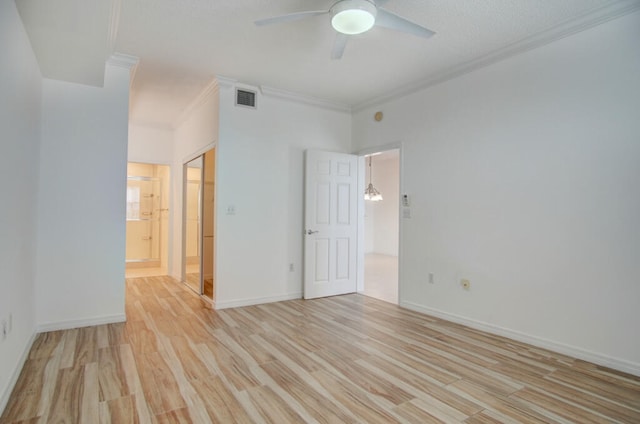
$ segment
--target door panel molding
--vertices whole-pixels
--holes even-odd
[[[307,150],[305,158],[305,205],[304,298],[307,299],[355,292],[357,283],[357,244],[358,224],[357,217],[358,157],[354,155],[312,150]]]

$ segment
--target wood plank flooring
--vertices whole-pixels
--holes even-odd
[[[357,294],[307,301],[297,300],[214,312],[187,288],[167,277],[127,279],[127,323],[51,332],[38,335],[0,422],[19,423],[358,423],[640,423],[640,379],[588,363],[399,308],[400,307]]]

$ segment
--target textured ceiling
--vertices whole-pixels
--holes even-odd
[[[640,0],[391,0],[383,2],[386,9],[435,31],[437,35],[427,40],[377,27],[367,33],[350,37],[342,60],[330,60],[330,54],[335,35],[327,15],[266,27],[256,27],[253,20],[300,11],[329,9],[335,0],[15,0],[30,37],[44,76],[91,84],[101,80],[104,60],[113,51],[140,57],[140,63],[132,86],[131,121],[172,127],[188,106],[217,74],[248,84],[283,90],[355,107],[377,98],[461,71],[485,60],[492,60],[528,45],[548,41],[545,34],[556,37],[639,8]]]

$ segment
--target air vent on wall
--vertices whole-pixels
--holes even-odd
[[[252,108],[256,109],[256,92],[240,89],[236,89],[236,106],[243,106]]]

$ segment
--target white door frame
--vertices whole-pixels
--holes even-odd
[[[366,186],[366,175],[365,156],[374,153],[397,149],[399,150],[399,195],[401,199],[404,192],[403,179],[403,146],[401,142],[365,148],[354,153],[359,156],[358,165],[358,189],[359,193],[363,194]],[[365,205],[364,194],[358,197],[358,223],[357,246],[357,292],[361,294],[364,290],[364,221]],[[404,221],[402,210],[401,201],[399,201],[397,206],[399,210],[398,259],[398,306],[402,303],[402,276],[403,242],[402,244]]]

